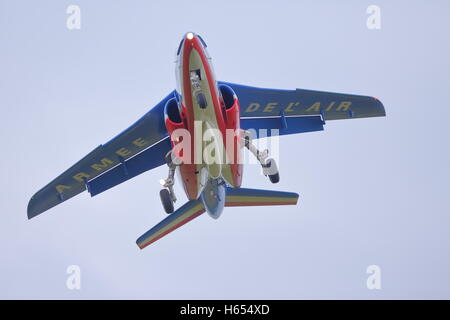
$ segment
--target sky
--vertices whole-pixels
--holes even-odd
[[[446,1],[233,1],[86,1],[24,1],[0,0],[0,94],[2,151],[0,189],[0,299],[450,299],[450,174],[449,129],[446,122],[450,115],[450,48],[448,41],[450,3]],[[254,164],[244,168],[244,187],[289,191],[301,194],[298,206],[226,208],[218,221],[205,214],[141,251],[134,240],[166,216],[159,201],[159,179],[167,175],[166,167],[156,168],[91,199],[86,192],[29,221],[25,212],[29,198],[39,189],[96,147],[125,129],[175,88],[174,57],[181,37],[187,31],[199,33],[207,43],[218,80],[269,88],[291,89],[298,88],[369,95],[379,98],[386,108],[386,118],[328,121],[323,132],[284,136],[280,140],[280,183],[273,186]],[[81,13],[80,29],[68,30],[66,9],[77,4]],[[370,4],[380,7],[380,29],[369,29],[366,23]],[[68,289],[69,266],[79,266],[81,289]],[[381,288],[369,289],[367,268],[376,265]],[[180,204],[187,200],[178,182],[176,189]]]

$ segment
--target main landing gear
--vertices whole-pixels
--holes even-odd
[[[178,166],[181,164],[181,160],[177,157],[172,155],[172,151],[169,151],[166,156],[165,159],[169,169],[168,177],[165,179],[160,179],[160,183],[165,189],[160,190],[160,195],[161,201],[165,211],[169,214],[174,212],[174,204],[177,199],[175,195],[173,187],[175,181],[174,177],[177,165]]]
[[[244,137],[244,142],[245,146],[257,159],[260,163],[262,167],[264,175],[269,177],[270,181],[273,183],[278,183],[280,179],[277,164],[273,158],[268,158],[268,153],[269,153],[267,149],[260,151],[253,145],[249,134],[245,132]]]

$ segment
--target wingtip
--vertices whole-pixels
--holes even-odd
[[[143,245],[139,240],[139,238],[136,242],[136,244],[140,250],[144,249],[146,246],[147,245]]]
[[[34,214],[33,205],[33,201],[34,197],[33,197],[29,200],[27,208],[27,216],[28,220],[29,220],[36,216],[36,214]]]
[[[295,201],[293,204],[293,205],[297,205],[299,200],[299,194],[294,192],[291,193],[294,195],[293,199],[294,197]]]
[[[380,110],[381,111],[380,116],[386,116],[386,113],[384,105],[381,101],[381,100],[375,97],[372,97],[373,101],[374,99],[378,105],[378,106]]]
[[[35,199],[36,195],[33,195],[30,199],[27,206],[27,216],[28,220],[29,220],[37,216],[38,215],[44,211],[37,209]]]

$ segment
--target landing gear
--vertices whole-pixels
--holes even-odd
[[[280,179],[279,174],[278,168],[276,162],[273,158],[268,158],[268,150],[260,151],[253,145],[249,134],[246,131],[244,134],[244,142],[245,146],[257,159],[260,163],[262,167],[264,175],[269,177],[270,181],[273,183],[278,183]]]
[[[207,105],[207,101],[205,95],[201,92],[202,90],[200,82],[202,80],[201,77],[201,69],[196,69],[198,70],[194,70],[190,71],[190,76],[191,84],[193,88],[193,92],[196,98],[197,103],[201,109],[206,109]]]
[[[177,157],[172,154],[172,151],[169,151],[166,156],[165,159],[169,169],[168,177],[165,179],[161,179],[160,182],[161,185],[167,189],[160,190],[160,195],[161,201],[165,211],[169,214],[174,212],[174,204],[177,199],[175,195],[173,187],[175,182],[174,177],[175,172],[177,166],[181,164],[181,160]]]

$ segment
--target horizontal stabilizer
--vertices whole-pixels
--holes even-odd
[[[299,197],[298,193],[275,191],[244,188],[227,188],[226,195],[226,201],[225,206],[231,207],[234,206],[258,206],[281,205],[296,205]]]
[[[136,242],[140,249],[142,249],[154,242],[158,240],[169,233],[178,228],[202,214],[205,210],[203,203],[199,200],[193,200],[188,202],[182,206],[144,234],[138,238]]]

